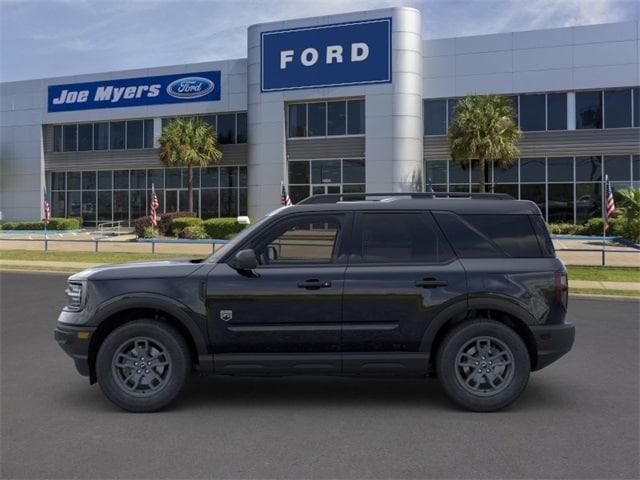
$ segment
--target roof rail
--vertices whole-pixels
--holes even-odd
[[[343,201],[379,201],[395,197],[408,197],[414,199],[456,198],[482,199],[503,200],[515,200],[512,196],[502,193],[474,193],[452,192],[401,192],[385,193],[364,192],[360,193],[324,194],[309,196],[296,204],[299,205],[337,203]],[[369,197],[377,197],[375,198],[367,198]]]

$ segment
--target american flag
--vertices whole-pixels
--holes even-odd
[[[43,195],[43,214],[44,212],[43,220],[45,224],[49,224],[51,217],[51,210],[50,205],[47,199],[47,192],[45,187]]]
[[[605,188],[606,192],[605,205],[604,226],[604,230],[607,231],[609,227],[609,218],[615,215],[616,211],[615,203],[612,188],[607,175],[605,177]]]
[[[152,185],[152,195],[150,205],[150,212],[151,222],[154,227],[158,226],[157,225],[157,210],[159,207],[159,203],[157,195],[156,195],[154,187]]]
[[[284,206],[289,206],[293,205],[291,199],[287,193],[286,188],[283,181],[282,183],[281,181],[281,204]]]

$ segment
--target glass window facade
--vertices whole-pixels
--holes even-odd
[[[609,175],[614,191],[631,186],[640,187],[640,155],[604,155],[605,156],[549,157],[521,158],[508,169],[503,169],[487,164],[487,191],[509,194],[515,198],[530,200],[537,204],[548,222],[581,223],[601,213],[601,194],[603,174]],[[434,191],[469,192],[478,191],[477,176],[477,168],[463,169],[459,163],[448,160],[430,159],[425,161],[425,190],[428,189],[430,178]]]
[[[441,99],[439,100],[424,100],[424,129],[425,135],[445,135],[447,132],[447,99]]]
[[[632,93],[631,89],[621,89],[617,90],[604,90],[604,110],[605,114],[604,125],[605,128],[623,128],[632,126]]]
[[[567,92],[553,92],[551,93],[544,93],[513,95],[504,97],[511,101],[514,111],[514,119],[523,131],[567,130]],[[455,116],[455,111],[459,98],[450,98],[446,99],[433,99],[423,100],[424,135],[445,135]]]
[[[186,169],[171,169],[158,168],[152,169],[118,170],[90,170],[79,172],[50,171],[50,187],[53,215],[63,217],[82,217],[84,226],[94,226],[104,221],[120,220],[129,225],[137,218],[148,214],[148,204],[153,184],[160,203],[159,213],[186,210],[188,205],[187,190]],[[247,215],[247,168],[243,166],[195,168],[193,172],[193,203],[195,212],[203,218],[218,217],[235,217],[239,215]]]
[[[53,152],[94,151],[106,150],[147,149],[154,148],[154,119],[149,119],[56,125],[52,125],[53,143],[51,147]],[[202,115],[197,117],[211,124],[218,133],[219,142],[223,144],[247,142],[247,112],[234,113],[215,115]],[[161,119],[163,127],[175,116]]]
[[[520,95],[520,128],[524,131],[542,131],[546,130],[546,94],[535,94],[533,95]]]
[[[294,103],[287,105],[287,130],[288,138],[317,137],[353,135],[362,135],[365,131],[365,102],[362,98],[352,100],[335,100],[324,102]]]
[[[365,160],[361,158],[350,159],[310,160],[289,160],[288,167],[289,193],[292,200],[295,204],[311,195],[318,194],[341,193],[359,193],[365,191]]]
[[[602,91],[589,91],[587,92],[576,92],[575,96],[576,102],[576,129],[597,129],[602,128],[603,124],[602,105]]]

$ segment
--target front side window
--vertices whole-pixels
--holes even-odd
[[[270,231],[266,238],[255,247],[260,265],[319,264],[334,263],[337,252],[337,243],[342,222],[342,215],[310,215],[283,222]]]
[[[418,213],[364,213],[359,220],[360,230],[359,252],[356,257],[363,263],[442,263],[450,260],[454,257],[451,248],[430,215],[418,211]]]

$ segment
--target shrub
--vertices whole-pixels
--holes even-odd
[[[180,231],[180,238],[189,239],[207,239],[207,234],[203,228],[202,224],[199,225],[191,225],[187,226]]]
[[[143,238],[149,238],[144,236],[144,231],[146,227],[152,228],[151,216],[138,217],[140,218],[135,219],[134,224],[134,229],[137,236]]]
[[[569,223],[552,223],[548,225],[548,229],[550,234],[555,235],[576,235],[581,226]]]
[[[195,212],[171,212],[160,215],[158,225],[158,229],[161,235],[165,235],[166,236],[171,235],[171,224],[174,218],[196,217]]]
[[[244,229],[247,226],[238,223],[236,218],[232,217],[225,218],[212,218],[204,221],[203,224],[204,229],[209,238],[218,239],[225,239],[236,234]]]
[[[76,230],[80,228],[81,224],[81,219],[79,218],[69,217],[71,218],[51,218],[47,229],[56,230]]]
[[[142,238],[148,239],[150,238],[154,238],[155,236],[155,229],[151,226],[145,226],[142,231],[142,235],[139,236]]]
[[[1,229],[4,230],[15,230],[18,222],[6,222],[1,225]]]
[[[195,217],[178,217],[172,219],[171,226],[171,233],[176,236],[180,236],[181,232],[187,227],[194,226],[202,226],[202,219]]]

